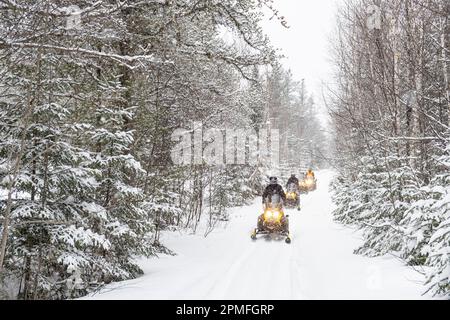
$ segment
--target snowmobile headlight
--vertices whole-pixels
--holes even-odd
[[[295,199],[296,198],[296,194],[293,192],[291,192],[287,194],[287,198],[290,199]]]
[[[280,217],[280,212],[277,210],[268,210],[264,213],[264,217],[266,220],[273,219],[278,219],[279,215]]]
[[[282,217],[282,213],[278,211],[276,211],[274,217],[276,220],[280,221]]]

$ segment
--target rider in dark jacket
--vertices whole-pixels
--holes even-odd
[[[299,183],[299,179],[294,175],[296,174],[292,174],[290,178],[289,178],[287,183],[286,186],[287,187],[291,184],[295,184],[296,187],[298,187]]]
[[[278,194],[285,203],[286,199],[286,195],[284,191],[282,186],[278,183],[278,181],[276,177],[270,177],[270,183],[265,189],[262,196],[262,200],[263,204],[267,201],[265,200],[275,194]],[[271,201],[271,199],[268,200]]]
[[[272,195],[279,195],[279,196],[285,204],[286,200],[286,195],[282,186],[278,182],[276,177],[270,177],[270,183],[265,189],[263,193],[262,199],[264,208],[266,205],[266,199],[269,203],[272,202]],[[289,222],[286,215],[285,217],[284,214],[281,220],[282,228],[282,232],[289,235]],[[264,213],[258,217],[257,229],[263,232],[264,228]],[[284,204],[279,204],[282,206]]]

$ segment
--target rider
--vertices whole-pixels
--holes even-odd
[[[297,209],[300,210],[300,203],[299,184],[299,179],[294,175],[296,174],[291,174],[291,176],[288,180],[286,186],[287,191],[290,192],[295,192],[296,196],[295,198],[296,202]],[[293,185],[293,189],[292,187]]]
[[[278,182],[278,181],[277,177],[270,177],[269,179],[270,183],[269,184],[265,189],[262,196],[262,201],[264,205],[266,203],[265,202],[268,197],[272,198],[272,195],[278,194],[285,203],[286,199],[286,195],[282,187]]]
[[[272,196],[275,195],[279,195],[279,196],[285,204],[286,200],[286,195],[284,191],[282,186],[278,183],[278,178],[273,176],[269,178],[269,184],[265,189],[263,193],[262,198],[263,205],[267,204],[266,203],[266,199],[270,197],[269,202],[273,201],[272,200]],[[289,222],[286,216],[283,216],[283,217],[281,221],[283,226],[283,231],[287,233],[289,233]],[[259,230],[263,230],[263,218],[264,214],[258,217],[258,223],[257,225]]]
[[[291,174],[290,178],[289,178],[287,183],[286,186],[287,187],[291,184],[295,184],[297,187],[299,183],[299,179],[294,175],[296,174]]]
[[[315,175],[313,171],[311,170],[313,169],[308,169],[308,171],[306,173],[306,178],[315,178]]]

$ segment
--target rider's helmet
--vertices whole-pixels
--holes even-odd
[[[293,172],[291,175],[292,178],[295,178],[295,174]]]
[[[272,177],[269,178],[270,184],[275,185],[273,184],[278,184],[278,182],[277,177],[272,176]]]

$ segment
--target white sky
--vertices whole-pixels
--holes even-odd
[[[271,15],[267,14],[265,19],[262,24],[263,29],[268,36],[275,47],[281,49],[281,53],[287,57],[282,61],[285,68],[291,70],[295,79],[299,81],[305,78],[305,84],[308,91],[314,94],[315,102],[323,110],[322,87],[322,82],[330,82],[332,69],[329,60],[329,37],[331,37],[335,24],[335,15],[337,8],[337,4],[343,0],[274,0],[274,6],[279,12],[280,16],[284,16],[290,28],[288,29],[284,28],[276,18],[269,20]]]

